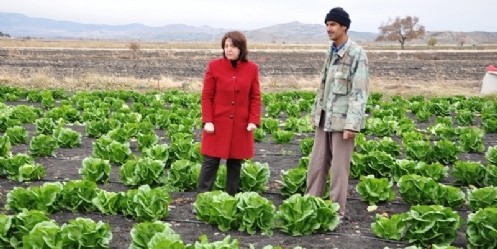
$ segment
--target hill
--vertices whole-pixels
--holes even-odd
[[[159,27],[153,27],[140,24],[114,25],[92,24],[84,24],[75,22],[54,20],[43,18],[34,18],[21,14],[0,12],[0,31],[10,35],[15,38],[22,38],[26,37],[52,39],[81,39],[104,40],[130,40],[153,41],[184,41],[188,42],[209,41],[217,41],[228,29],[205,26],[191,26],[183,24],[172,24]],[[291,22],[250,30],[243,30],[247,35],[250,41],[265,43],[326,43],[328,39],[323,25],[315,24],[306,24],[298,22]],[[416,42],[424,42],[433,35],[441,43],[458,43],[462,42],[466,44],[497,43],[497,32],[457,32],[447,31],[435,32],[427,32],[426,38]],[[348,33],[353,40],[367,42],[374,40],[377,34],[372,32],[357,32],[352,30]]]

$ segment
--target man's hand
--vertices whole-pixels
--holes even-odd
[[[354,139],[357,132],[350,130],[344,130],[343,133],[343,139],[346,140],[350,139]]]
[[[205,123],[204,126],[204,131],[207,133],[214,133],[214,127],[213,123],[207,122],[209,123]]]
[[[249,123],[247,127],[247,131],[251,132],[252,131],[256,129],[257,127],[255,124],[251,123]]]

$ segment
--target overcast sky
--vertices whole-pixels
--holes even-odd
[[[222,28],[247,30],[296,21],[309,24],[322,24],[326,14],[332,7],[341,6],[350,14],[352,22],[351,30],[356,31],[377,32],[380,25],[395,17],[416,16],[420,18],[420,23],[429,31],[482,31],[497,32],[497,0],[491,0],[375,0],[221,0],[0,0],[0,12],[20,13],[30,16],[92,24],[122,24],[139,23],[156,27],[171,24],[184,24],[196,26],[206,25],[217,28]]]

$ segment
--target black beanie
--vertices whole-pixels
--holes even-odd
[[[333,21],[338,23],[342,25],[347,27],[348,30],[350,27],[351,19],[350,21],[349,15],[344,9],[340,7],[336,7],[336,8],[331,9],[329,13],[326,16],[325,20],[325,24],[329,21]]]

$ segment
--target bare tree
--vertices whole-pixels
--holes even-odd
[[[383,40],[392,41],[398,41],[401,45],[401,49],[405,49],[405,42],[413,39],[422,38],[425,34],[425,27],[419,24],[419,18],[417,17],[406,16],[405,18],[396,17],[395,20],[389,20],[388,24],[383,24],[378,28],[380,33],[376,39],[376,41],[385,41]]]
[[[463,47],[464,45],[467,41],[467,37],[462,33],[461,34],[457,36],[457,41],[460,46]]]
[[[132,53],[136,53],[135,54],[139,52],[140,48],[140,44],[137,42],[131,42],[128,44],[128,48],[134,52]]]

